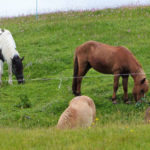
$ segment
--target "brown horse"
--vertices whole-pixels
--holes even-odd
[[[89,41],[85,43],[76,48],[74,59],[74,75],[72,88],[73,92],[76,96],[81,94],[80,90],[81,86],[82,77],[87,73],[90,68],[94,68],[97,71],[106,74],[113,74],[114,76],[114,85],[113,89],[114,89],[113,93],[112,100],[114,104],[117,103],[116,97],[116,93],[118,88],[119,79],[121,75],[122,79],[122,81],[124,93],[124,101],[125,103],[129,103],[127,89],[128,91],[128,78],[130,74],[134,80],[134,84],[133,93],[135,100],[136,101],[141,101],[141,99],[148,90],[148,82],[146,78],[145,74],[141,66],[134,56],[127,48],[120,46],[112,46],[94,41]]]

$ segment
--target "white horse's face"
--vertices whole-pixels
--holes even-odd
[[[15,75],[18,82],[18,84],[23,83],[24,83],[23,69],[23,65],[22,62],[24,58],[25,57],[21,58],[18,56],[14,56],[12,60],[12,71],[14,75]]]

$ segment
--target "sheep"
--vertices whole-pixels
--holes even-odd
[[[62,129],[71,129],[81,127],[90,127],[93,121],[94,123],[96,115],[96,110],[95,105],[92,99],[87,96],[78,96],[74,98],[70,101],[68,108],[63,112],[58,121],[57,128]]]

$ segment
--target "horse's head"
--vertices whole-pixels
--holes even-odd
[[[139,79],[135,81],[135,84],[133,90],[133,94],[136,101],[141,101],[141,98],[144,97],[145,93],[147,92],[149,88],[148,83],[148,79],[147,81],[146,77],[142,78],[137,78]]]
[[[12,71],[14,75],[15,75],[17,80],[18,80],[18,84],[23,83],[24,83],[23,69],[23,65],[22,62],[24,58],[25,57],[21,58],[17,55],[15,55],[12,60]]]

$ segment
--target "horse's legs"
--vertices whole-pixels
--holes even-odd
[[[129,103],[128,98],[128,74],[127,76],[123,76],[122,78],[123,80],[122,81],[124,93],[124,101],[125,103]]]
[[[118,89],[119,80],[120,76],[119,74],[114,74],[114,80],[113,93],[112,100],[115,105],[117,102],[116,97],[116,93]]]
[[[2,79],[3,69],[3,62],[4,61],[0,60],[0,84],[2,84],[2,80],[1,77]]]
[[[12,65],[10,64],[8,64],[8,68],[9,78],[8,82],[11,86],[12,84]]]
[[[86,74],[91,67],[89,67],[91,66],[87,63],[82,65],[80,64],[79,63],[79,67],[77,81],[77,87],[76,96],[82,95],[81,94],[81,84],[83,76]]]

